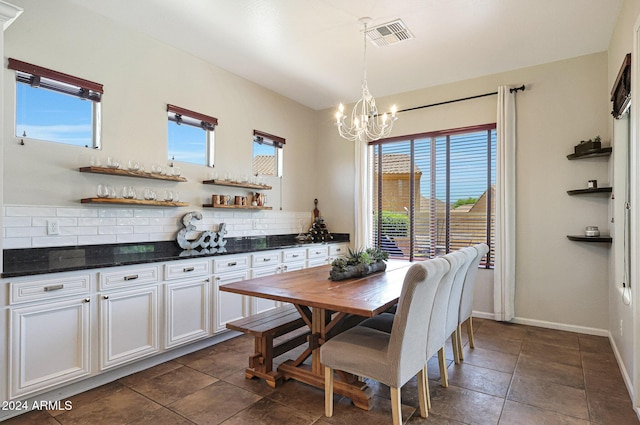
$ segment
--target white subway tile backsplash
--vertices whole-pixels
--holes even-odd
[[[28,248],[32,247],[31,238],[10,238],[4,237],[3,242],[3,249],[15,249]]]
[[[98,234],[104,235],[111,234],[132,234],[133,232],[133,226],[99,226],[98,229]]]
[[[116,209],[108,208],[109,209],[104,208],[100,208],[99,210],[98,208],[98,217],[106,218],[110,217],[114,218],[118,217],[118,212]]]
[[[9,238],[35,237],[40,236],[46,236],[47,234],[46,229],[46,225],[41,227],[28,227],[6,228],[6,237]]]
[[[44,237],[35,237],[31,239],[31,244],[33,248],[41,247],[64,246],[72,246],[77,245],[78,240],[76,236],[46,236]]]
[[[98,218],[78,218],[78,226],[117,226],[117,220],[115,217],[109,218]]]
[[[118,218],[117,221],[117,225],[120,226],[125,226],[148,225],[149,223],[149,219],[147,218],[137,218],[131,217],[129,218]]]
[[[82,245],[174,240],[178,231],[183,228],[182,219],[188,211],[184,209],[162,208],[77,207],[33,206],[8,205],[3,208],[3,248],[8,249],[55,246]],[[216,231],[221,223],[226,223],[227,233],[226,237],[233,237],[297,233],[301,231],[301,227],[306,231],[311,222],[311,214],[307,212],[261,211],[227,211],[204,209],[202,213],[202,220],[194,221],[198,232],[207,230]],[[47,220],[52,219],[58,220],[60,235],[46,235]]]
[[[59,231],[60,235],[74,235],[78,236],[83,235],[98,235],[98,226],[89,226],[77,227],[79,226],[72,227],[60,226]]]
[[[146,208],[148,209],[134,209],[133,212],[133,216],[136,217],[165,217],[165,213],[164,213],[163,209],[152,209]]]
[[[98,213],[98,210],[94,208],[65,208],[61,207],[56,209],[57,213],[56,215],[60,217],[97,217]]]
[[[56,216],[56,207],[40,207],[18,206],[7,206],[5,216],[8,217],[36,217],[49,216],[51,217]]]
[[[146,242],[151,241],[149,234],[118,234],[116,237],[117,243],[125,243],[142,242]]]
[[[32,218],[30,217],[5,217],[3,220],[3,224],[5,228],[10,227],[27,227],[32,226]]]
[[[93,235],[89,236],[78,236],[78,245],[91,245],[108,244],[112,244],[117,243],[116,235]]]
[[[163,232],[164,230],[163,226],[157,226],[143,225],[141,226],[134,226],[134,233],[137,234],[145,234]]]

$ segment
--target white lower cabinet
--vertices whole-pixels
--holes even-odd
[[[169,348],[210,336],[210,315],[209,310],[211,302],[211,295],[209,278],[201,278],[196,280],[181,282],[169,283],[165,284],[165,348]]]
[[[7,283],[9,329],[8,346],[8,398],[12,400],[46,392],[92,375],[225,331],[226,323],[278,307],[281,302],[218,291],[220,286],[254,277],[267,276],[327,263],[328,258],[343,254],[346,245],[329,248],[325,245],[301,247],[199,259],[189,259],[142,265],[107,268],[101,270],[60,273],[43,276],[17,278]]]
[[[132,290],[100,294],[100,369],[104,370],[159,352],[160,348],[159,339],[159,317],[158,284]]]
[[[80,378],[90,373],[90,298],[84,297],[10,309],[10,318],[10,388],[10,398],[12,399],[39,391]]]
[[[226,330],[226,323],[249,316],[250,314],[249,297],[237,294],[227,292],[219,291],[219,286],[249,279],[249,270],[238,270],[233,272],[222,273],[215,275],[213,280],[215,301],[214,316],[214,333],[221,332]]]

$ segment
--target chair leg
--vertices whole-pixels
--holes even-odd
[[[448,372],[446,363],[445,348],[446,347],[442,347],[438,352],[439,363],[440,367],[441,379],[441,383],[442,387],[447,388],[448,386]]]
[[[427,400],[428,386],[427,376],[424,368],[418,372],[418,390],[420,413],[421,418],[428,418],[428,404]]]
[[[457,326],[456,328],[451,336],[452,349],[454,357],[454,360],[455,364],[460,364],[460,346],[458,336],[458,331]]]
[[[459,351],[459,360],[462,361],[464,360],[463,346],[462,341],[462,336],[461,338],[462,333],[462,329],[460,324],[458,324],[457,329],[457,335]]]
[[[390,387],[391,395],[392,413],[393,425],[402,425],[401,401],[400,388]]]
[[[469,317],[467,324],[467,329],[468,333],[469,343],[470,348],[475,348],[473,333],[473,322],[472,317]]]
[[[325,366],[324,372],[325,384],[325,417],[332,417],[333,413],[333,372],[332,368]]]
[[[424,376],[425,381],[425,385],[424,389],[426,397],[427,405],[427,410],[431,409],[430,390],[429,391],[428,378],[428,370],[427,365],[425,365],[422,370],[422,372]]]

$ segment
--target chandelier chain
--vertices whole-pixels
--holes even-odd
[[[359,20],[363,23],[364,28],[363,35],[363,67],[362,96],[355,104],[350,115],[350,122],[347,124],[347,117],[344,113],[344,105],[341,103],[336,114],[336,124],[340,136],[348,140],[366,142],[380,139],[389,136],[394,123],[397,118],[395,104],[392,108],[391,117],[386,113],[379,115],[377,109],[375,99],[369,92],[367,80],[367,62],[366,58],[367,48],[367,31],[369,18],[363,18]]]

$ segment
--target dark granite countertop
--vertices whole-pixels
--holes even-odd
[[[185,259],[253,252],[276,249],[316,245],[330,243],[349,242],[349,234],[334,233],[332,241],[312,243],[307,242],[301,243],[296,240],[296,234],[281,235],[229,238],[225,247],[221,249],[203,250],[182,250],[175,241],[148,242],[138,243],[53,247],[43,248],[9,249],[3,251],[3,278],[99,268]]]

